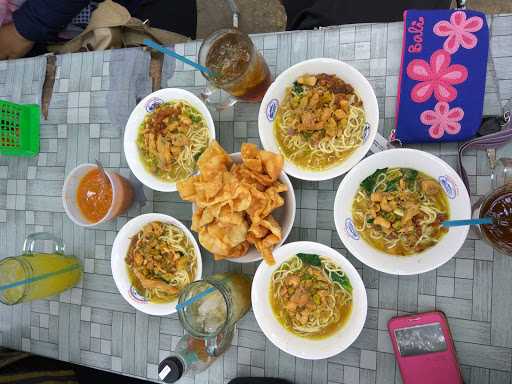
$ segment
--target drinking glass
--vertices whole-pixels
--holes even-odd
[[[235,273],[223,273],[213,275],[190,284],[184,289],[179,298],[179,305],[207,290],[214,288],[212,292],[191,303],[183,308],[178,309],[179,318],[183,326],[188,333],[199,341],[204,340],[208,354],[214,356],[220,355],[230,344],[236,322],[242,318],[251,307],[251,280],[247,275]]]
[[[198,57],[200,64],[213,71],[209,74],[203,73],[208,81],[208,85],[201,93],[203,100],[221,110],[234,105],[237,101],[260,102],[272,81],[270,71],[263,57],[253,44],[249,36],[234,28],[232,29],[222,29],[215,32],[204,40],[200,48]],[[218,103],[214,101],[213,94],[217,88],[225,91],[230,95],[227,99]]]
[[[500,158],[497,162],[496,170],[493,178],[491,179],[492,183],[491,191],[476,201],[473,207],[472,218],[480,218],[488,215],[489,210],[500,200],[502,209],[499,215],[496,219],[500,221],[496,224],[490,225],[479,225],[475,226],[477,234],[485,241],[496,250],[512,257],[512,158]]]
[[[72,287],[78,283],[82,275],[82,268],[79,258],[64,255],[64,245],[62,240],[49,233],[42,232],[29,235],[25,240],[21,256],[13,257],[8,257],[0,261],[0,302],[10,305],[46,298],[62,292]],[[52,253],[44,253],[34,252],[34,245],[37,240],[51,240],[54,248]]]

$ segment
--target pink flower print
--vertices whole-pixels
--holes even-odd
[[[443,47],[448,53],[452,54],[456,52],[459,48],[461,46],[467,49],[471,49],[475,47],[479,39],[472,33],[479,31],[483,25],[483,21],[481,17],[475,16],[466,19],[466,13],[462,11],[457,11],[452,13],[450,18],[450,22],[443,20],[438,22],[434,25],[433,32],[439,36],[448,36],[443,45]]]
[[[464,116],[464,112],[462,108],[457,107],[450,109],[448,103],[443,101],[437,103],[434,108],[434,110],[427,110],[421,113],[420,120],[423,124],[430,126],[429,131],[430,136],[435,139],[441,138],[445,132],[452,135],[459,133],[461,129],[461,125],[459,122]]]
[[[419,103],[426,102],[433,94],[438,101],[452,102],[457,96],[457,90],[451,85],[463,83],[467,78],[468,74],[465,66],[458,64],[450,65],[451,59],[450,55],[442,49],[433,52],[429,63],[421,59],[415,59],[410,62],[407,67],[407,74],[411,79],[420,81],[420,83],[416,84],[411,91],[411,98],[414,102]]]

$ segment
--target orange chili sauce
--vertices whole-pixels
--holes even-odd
[[[100,221],[107,213],[112,204],[112,187],[110,181],[105,179],[104,177],[98,169],[94,169],[85,174],[78,185],[76,198],[78,207],[86,220],[92,223]]]

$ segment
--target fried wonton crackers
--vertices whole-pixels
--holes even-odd
[[[208,250],[213,253],[216,260],[240,257],[246,254],[251,245],[255,246],[267,263],[273,264],[272,248],[282,240],[282,229],[272,215],[273,211],[284,204],[284,200],[280,193],[287,191],[287,186],[278,180],[283,168],[284,159],[281,155],[257,149],[256,145],[246,143],[241,146],[242,163],[235,164],[217,141],[213,141],[198,160],[199,175],[193,176],[176,183],[181,199],[195,203],[196,209],[192,218],[192,229],[198,233],[200,243]]]

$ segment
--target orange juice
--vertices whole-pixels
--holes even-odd
[[[58,294],[76,285],[80,280],[82,273],[82,267],[79,259],[72,256],[67,256],[57,253],[50,254],[44,253],[33,253],[33,254],[7,258],[0,261],[0,287],[8,287],[0,291],[0,301],[6,304],[14,304],[41,299]]]

